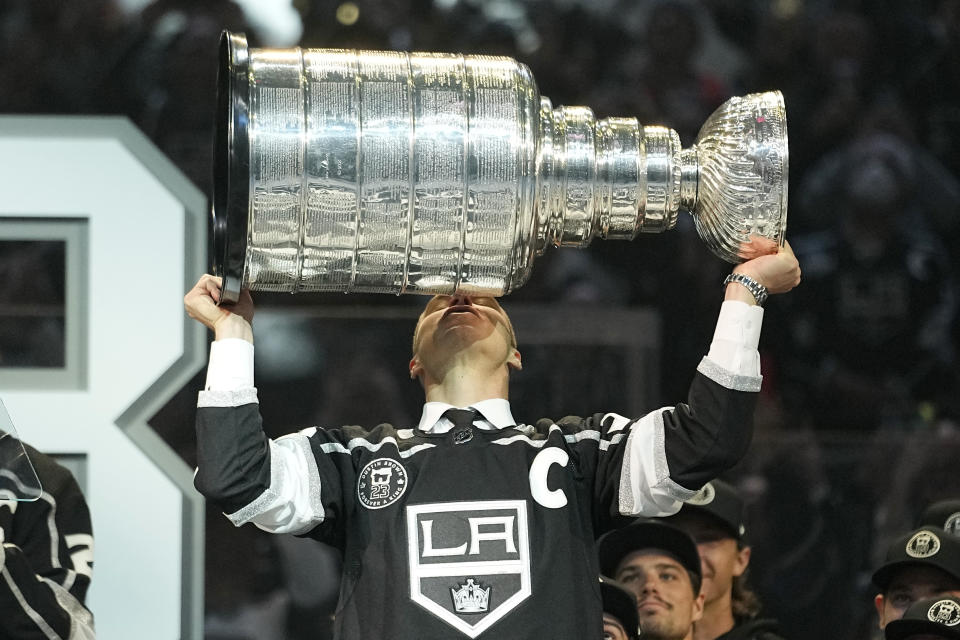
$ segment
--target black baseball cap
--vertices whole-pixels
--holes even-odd
[[[915,635],[922,635],[955,640],[960,640],[960,599],[952,596],[940,596],[918,601],[908,607],[902,619],[890,621],[884,629],[886,640],[906,640]]]
[[[884,563],[873,575],[872,580],[882,591],[886,590],[896,571],[905,566],[933,566],[960,581],[960,538],[947,534],[941,527],[927,526],[915,530],[895,540],[888,548]]]
[[[599,576],[603,607],[603,611],[618,619],[632,640],[638,640],[639,624],[637,606],[637,600],[635,594],[620,583],[606,576]]]
[[[713,480],[705,485],[691,498],[684,502],[679,513],[696,513],[708,516],[717,522],[737,540],[741,540],[746,532],[744,521],[745,505],[738,491],[731,485],[720,480]]]
[[[946,533],[960,537],[960,499],[950,499],[948,500],[943,500],[930,504],[923,512],[919,521],[918,526],[934,526],[942,528]]]
[[[659,520],[649,519],[640,519],[622,528],[611,531],[601,537],[598,543],[598,551],[601,574],[613,577],[619,564],[630,552],[651,548],[665,551],[676,558],[683,567],[697,576],[699,581],[702,576],[701,561],[696,545],[690,536],[680,529]]]

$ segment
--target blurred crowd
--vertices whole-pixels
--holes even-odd
[[[784,623],[784,637],[869,638],[873,628],[871,576],[890,543],[915,525],[923,506],[960,492],[960,377],[957,369],[960,213],[960,0],[825,0],[358,0],[354,1],[294,0],[304,27],[299,46],[440,51],[509,55],[530,66],[541,92],[558,104],[591,106],[598,116],[628,116],[674,128],[688,147],[711,112],[730,96],[778,88],[786,99],[790,141],[789,238],[800,260],[805,280],[795,292],[769,303],[761,348],[765,378],[754,449],[730,477],[756,517],[752,535],[754,583],[770,611]],[[158,0],[132,12],[113,0],[5,0],[0,9],[0,114],[122,114],[132,119],[205,193],[210,193],[218,38],[222,29],[246,32],[253,46],[267,46],[241,6],[229,0]],[[727,265],[712,256],[698,239],[689,216],[683,215],[675,231],[630,242],[595,242],[585,251],[551,250],[537,263],[532,280],[508,301],[650,307],[663,313],[660,393],[665,400],[681,397],[709,339]],[[305,553],[335,569],[337,559],[316,548],[295,550],[247,529],[232,532],[219,515],[209,522],[210,536],[243,542],[211,547],[208,557],[209,637],[236,638],[236,603],[248,603],[246,614],[294,634],[336,598],[329,585],[295,571]],[[240,566],[235,554],[254,559],[254,572],[241,578],[227,569]],[[16,271],[12,252],[0,257],[0,274]],[[339,424],[340,415],[325,415],[324,423]]]

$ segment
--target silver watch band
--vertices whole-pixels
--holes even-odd
[[[763,306],[768,296],[768,291],[766,287],[750,277],[740,273],[731,273],[725,279],[723,285],[725,286],[731,282],[735,282],[743,286],[748,289],[755,299],[758,306]]]

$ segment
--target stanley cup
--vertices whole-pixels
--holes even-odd
[[[630,240],[642,233],[658,233],[674,228],[680,208],[689,211],[706,246],[725,261],[738,262],[783,244],[786,224],[788,157],[785,111],[781,94],[775,91],[732,98],[709,117],[692,148],[681,149],[678,133],[663,126],[643,126],[634,118],[596,119],[589,107],[555,107],[540,94],[529,69],[511,58],[444,54],[318,49],[249,49],[244,35],[225,32],[221,40],[214,172],[213,233],[214,271],[224,277],[223,300],[235,302],[241,289],[293,292],[314,291],[506,295],[528,281],[534,260],[548,245],[586,247],[595,237]]]

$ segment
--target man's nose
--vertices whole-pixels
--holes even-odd
[[[649,576],[642,579],[642,583],[639,585],[641,593],[641,596],[649,594],[658,592],[657,585],[658,587],[658,581],[653,577]]]
[[[468,306],[472,305],[472,301],[469,295],[457,293],[451,296],[450,306],[457,306],[464,305]]]

